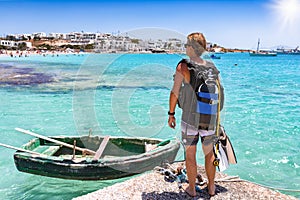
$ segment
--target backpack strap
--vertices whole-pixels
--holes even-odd
[[[219,132],[220,122],[220,118],[221,102],[221,95],[217,95],[220,97],[218,97],[218,101],[217,116],[217,125],[216,134],[218,138],[219,136]],[[221,87],[220,88],[220,83],[218,79],[216,79],[217,87],[218,87],[218,91],[220,91]]]

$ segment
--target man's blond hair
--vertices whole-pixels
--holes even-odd
[[[197,55],[201,56],[206,49],[206,40],[203,34],[199,32],[194,32],[196,33],[192,33],[187,36],[188,41],[187,43],[191,45],[195,51]]]

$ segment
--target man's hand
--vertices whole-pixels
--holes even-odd
[[[176,126],[176,117],[175,119],[174,115],[169,115],[168,123],[169,127],[173,128],[174,130]]]

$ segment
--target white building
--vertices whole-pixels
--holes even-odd
[[[80,38],[81,37],[81,33],[77,32],[70,32],[72,33],[67,33],[66,35],[66,39],[69,40],[75,40]]]
[[[103,34],[105,35],[97,36],[97,40],[95,42],[95,51],[98,52],[105,52],[130,51],[137,51],[138,49],[138,45],[137,43],[133,43],[129,37],[117,36],[113,36],[109,34]]]
[[[165,48],[167,48],[169,50],[176,51],[180,51],[184,50],[184,46],[183,42],[179,39],[175,38],[170,38],[169,40],[168,38],[167,44]]]
[[[46,37],[46,33],[42,32],[37,32],[39,33],[34,33],[32,34],[32,38],[36,38],[34,37],[38,38],[41,38]]]
[[[32,48],[32,43],[30,42],[25,41],[21,41],[15,42],[17,41],[4,40],[0,40],[0,45],[11,48],[16,48],[20,45],[19,44],[25,43],[27,47],[28,48]]]
[[[97,38],[98,38],[99,33],[91,33],[77,32],[74,32],[66,34],[66,39],[71,41],[71,44],[74,45],[80,45],[93,44],[95,43]]]
[[[81,38],[85,40],[89,39],[90,40],[96,40],[97,36],[97,34],[95,33],[83,33],[81,37]]]
[[[0,40],[0,45],[7,47],[17,47],[18,46],[18,42],[7,40]]]
[[[60,33],[50,33],[49,32],[48,37],[51,37],[55,39],[66,39],[66,34]]]
[[[28,48],[32,48],[32,43],[30,42],[18,42],[21,43],[25,43],[27,47]]]

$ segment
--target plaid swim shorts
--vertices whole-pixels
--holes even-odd
[[[181,126],[182,140],[185,146],[197,145],[199,141],[200,136],[201,138],[201,143],[205,146],[216,143],[217,137],[214,131],[199,130],[194,127],[195,126],[190,125],[183,121],[181,121]]]

